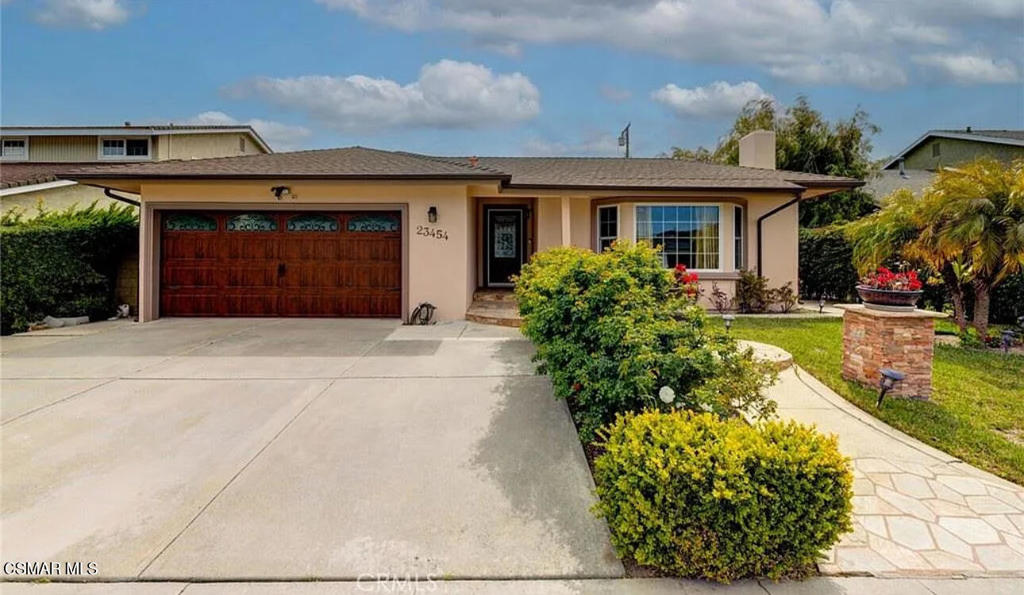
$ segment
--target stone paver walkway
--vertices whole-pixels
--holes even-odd
[[[900,432],[855,407],[802,369],[793,367],[780,373],[780,382],[769,391],[778,404],[780,417],[816,424],[821,431],[838,434],[841,451],[852,458],[855,470],[854,499],[855,531],[846,535],[819,567],[824,574],[863,574],[877,576],[1024,576],[1024,488],[977,469]]]

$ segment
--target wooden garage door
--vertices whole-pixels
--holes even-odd
[[[207,212],[166,211],[162,213],[160,293],[161,316],[252,316],[401,317],[401,220],[399,212]]]

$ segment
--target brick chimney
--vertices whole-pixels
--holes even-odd
[[[776,137],[774,131],[758,130],[749,133],[739,140],[739,166],[774,170],[776,166]]]

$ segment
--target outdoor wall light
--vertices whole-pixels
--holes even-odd
[[[281,200],[282,197],[290,195],[291,191],[289,187],[285,186],[276,186],[271,188],[271,192],[272,192],[277,200]]]
[[[895,386],[899,382],[905,379],[906,375],[904,373],[888,368],[884,368],[880,370],[880,381],[879,379],[880,391],[876,404],[876,408],[880,408],[882,404],[885,394]]]
[[[428,219],[429,223],[436,223],[438,218],[438,210],[436,206],[430,206],[427,211]]]
[[[727,332],[730,331],[732,324],[735,319],[735,316],[730,314],[726,314],[722,316],[722,318]]]

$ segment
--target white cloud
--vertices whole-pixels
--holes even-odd
[[[202,125],[249,125],[276,151],[287,151],[301,148],[302,142],[309,138],[312,133],[308,128],[302,126],[290,125],[274,121],[255,118],[243,122],[221,111],[206,111],[187,119],[186,123]]]
[[[612,85],[605,84],[600,87],[599,91],[602,97],[613,103],[619,104],[629,100],[632,96],[632,91]]]
[[[1019,67],[1009,60],[993,60],[992,58],[975,54],[932,54],[913,57],[913,61],[931,69],[944,79],[957,84],[967,85],[976,84],[1012,83],[1021,80]]]
[[[486,67],[472,63],[443,60],[437,63],[424,65],[417,80],[404,85],[392,80],[358,75],[339,77],[322,75],[287,78],[261,77],[230,86],[225,91],[232,97],[258,97],[280,107],[300,111],[334,129],[344,131],[396,128],[477,128],[532,119],[540,112],[540,92],[522,73],[496,74]]]
[[[988,56],[1007,56],[1018,68],[1020,23],[1024,20],[1024,3],[1019,0],[983,0],[965,1],[901,0],[897,6],[889,0],[718,0],[711,6],[704,0],[564,0],[557,2],[534,0],[316,0],[329,9],[351,12],[367,20],[406,31],[435,30],[460,31],[495,48],[519,48],[519,44],[596,43],[664,55],[684,61],[714,64],[751,64],[785,80],[882,88],[906,84],[920,65],[906,61],[903,56],[935,53],[957,47],[980,46]]]
[[[771,95],[764,91],[757,83],[750,81],[741,82],[734,85],[724,81],[716,81],[706,86],[691,88],[682,88],[670,83],[652,93],[652,98],[668,107],[679,116],[706,117],[734,117],[737,112],[750,101],[767,98],[774,99]]]
[[[42,25],[99,30],[125,23],[130,15],[128,10],[120,0],[46,0],[35,14],[36,20]]]

